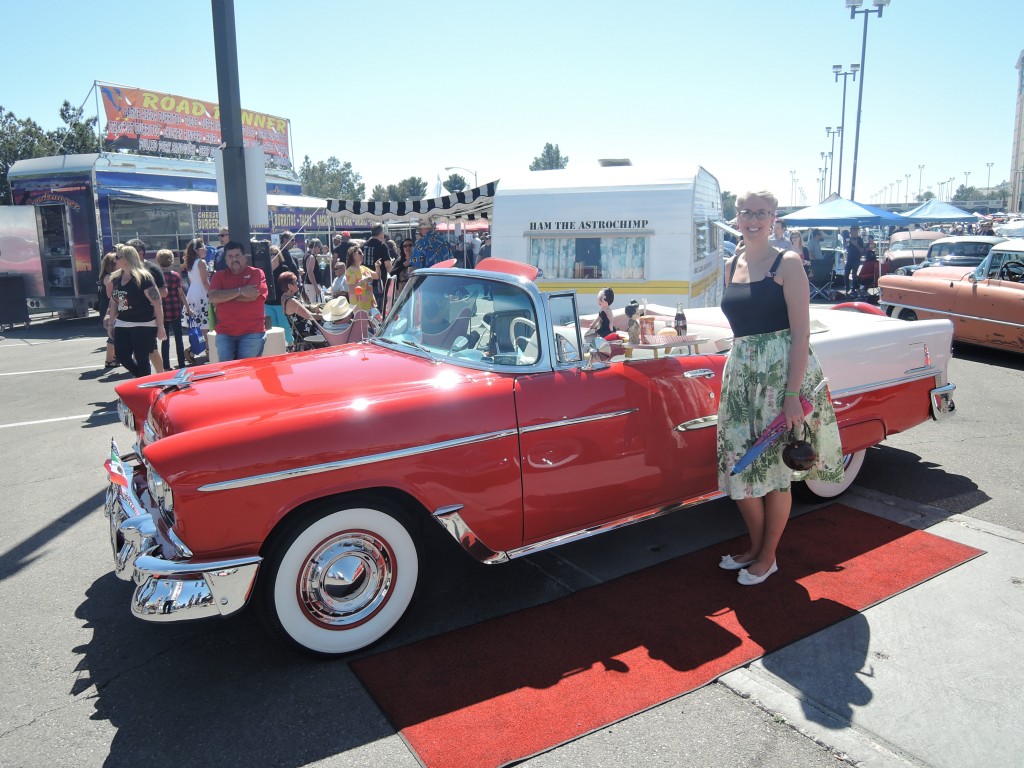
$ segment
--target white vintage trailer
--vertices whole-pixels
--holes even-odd
[[[621,308],[632,299],[675,307],[679,301],[689,307],[718,305],[721,297],[722,269],[721,231],[712,224],[722,218],[721,195],[718,179],[700,167],[690,176],[626,165],[578,170],[534,171],[519,177],[503,177],[496,186],[491,217],[492,255],[528,263],[543,270],[536,284],[544,291],[576,290],[581,296],[581,309],[588,309],[587,300],[605,286],[615,289],[614,308]]]

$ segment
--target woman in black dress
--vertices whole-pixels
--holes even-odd
[[[151,371],[149,354],[156,349],[156,342],[166,339],[161,297],[150,272],[143,265],[135,248],[119,244],[116,248],[118,269],[111,276],[112,291],[109,309],[110,323],[114,330],[114,342],[117,360],[135,377],[150,375]]]

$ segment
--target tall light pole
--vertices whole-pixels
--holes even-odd
[[[955,176],[949,178],[947,188],[948,201],[952,201],[954,194],[954,189],[953,185],[955,181]]]
[[[919,198],[922,194],[922,181],[923,171],[924,165],[920,163],[918,167],[919,169]]]
[[[796,173],[795,169],[790,171],[791,177],[791,201],[790,205],[793,206],[795,205],[796,184]]]
[[[964,171],[965,181],[964,185],[966,190],[968,186],[968,181],[969,175],[972,173],[969,171]]]
[[[463,167],[454,166],[450,166],[443,169],[447,171],[456,170],[463,170],[467,172],[472,173],[474,178],[474,188],[478,187],[477,176],[477,172]]]
[[[881,18],[885,7],[889,4],[890,0],[873,0],[874,9],[858,10],[863,3],[863,0],[846,0],[846,5],[850,10],[850,20],[855,20],[857,14],[864,15],[864,21],[861,60],[860,64],[861,78],[859,87],[855,139],[854,156],[852,174],[850,199],[854,200],[858,157],[859,151],[859,139],[861,120],[867,31],[868,27],[868,19],[871,14],[877,14]]]
[[[898,204],[898,202],[900,195],[900,190],[902,182],[902,178],[898,178],[895,180],[896,188],[896,196],[894,202]]]
[[[907,173],[905,176],[906,183],[905,192],[905,204],[909,204],[909,195],[911,174]]]
[[[826,127],[827,135],[831,136],[831,146],[830,157],[834,157],[835,137],[842,134],[842,126],[837,126],[836,128]],[[828,194],[832,194],[832,170],[830,169],[828,180]],[[845,106],[845,96],[844,98],[844,108]],[[845,77],[844,79],[844,86],[845,84]]]
[[[843,92],[841,118],[841,124],[838,129],[840,133],[840,147],[838,180],[836,189],[840,196],[842,196],[842,174],[844,141],[846,133],[845,128],[845,111],[847,82],[847,78],[852,76],[855,82],[857,73],[860,69],[860,65],[856,64],[851,64],[849,71],[843,71],[842,65],[837,64],[832,67],[834,75],[835,81],[838,82],[839,77],[843,76]],[[852,189],[850,199],[853,199]]]
[[[986,163],[987,169],[987,179],[986,188],[987,190],[991,188],[991,169],[994,164],[995,163],[989,162]]]

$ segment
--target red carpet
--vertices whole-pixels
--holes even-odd
[[[721,554],[740,551],[738,542],[726,542],[551,602],[353,662],[351,667],[427,768],[499,766],[538,753],[705,685],[726,672],[809,635],[981,554],[978,550],[839,505],[834,505],[791,520],[779,552],[780,571],[762,585],[746,588],[735,583],[736,575],[716,567]]]

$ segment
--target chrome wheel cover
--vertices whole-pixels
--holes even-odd
[[[396,558],[386,540],[366,531],[348,531],[323,540],[308,556],[297,581],[297,597],[304,613],[317,624],[330,629],[348,629],[359,625],[373,618],[387,602],[391,594],[396,572]]]

